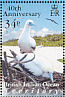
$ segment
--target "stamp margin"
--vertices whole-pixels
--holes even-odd
[[[64,66],[65,65],[65,52],[64,53],[65,49],[64,48],[65,47],[64,45],[65,45],[65,40],[64,39],[65,39],[65,26],[64,25],[65,25],[65,1],[64,0],[63,1],[57,1],[57,0],[56,1],[49,1],[49,0],[48,1],[0,1],[0,59],[1,59],[1,61],[0,64],[2,64],[2,5],[3,3],[63,3],[63,21],[62,22],[63,22],[63,79],[65,78],[65,66]],[[0,77],[0,95],[2,95],[2,65],[0,66],[1,67],[1,69],[0,69],[0,75],[1,75],[1,77]],[[63,82],[63,95],[65,95],[65,89],[64,86],[65,86],[65,83]],[[64,80],[63,80],[64,81]]]

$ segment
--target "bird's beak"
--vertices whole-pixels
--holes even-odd
[[[35,26],[34,22],[32,25],[33,26]]]
[[[31,26],[35,26],[34,22],[32,25],[31,23]]]
[[[35,24],[34,23],[30,23],[29,26],[35,26]]]

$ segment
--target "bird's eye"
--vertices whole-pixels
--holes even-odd
[[[33,23],[29,22],[29,26],[30,25]]]

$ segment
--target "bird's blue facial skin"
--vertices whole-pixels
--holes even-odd
[[[34,24],[30,22],[29,23],[30,26],[34,26]]]

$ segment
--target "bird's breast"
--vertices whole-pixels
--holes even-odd
[[[30,41],[29,39],[20,39],[19,41],[18,39],[18,44],[20,48],[22,51],[23,52],[25,52],[29,53],[30,52],[31,54],[32,50],[31,46]]]

